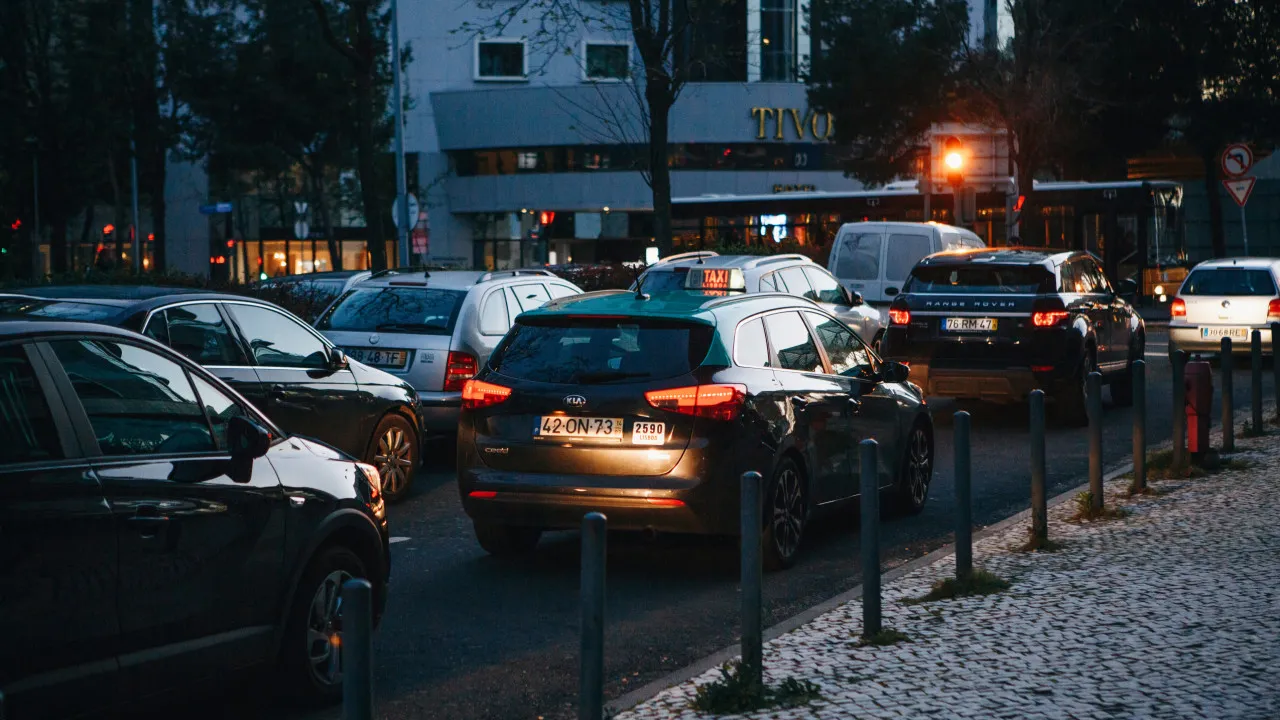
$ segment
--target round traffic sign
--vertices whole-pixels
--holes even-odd
[[[416,197],[412,194],[408,194],[408,210],[407,215],[410,219],[410,228],[414,223],[414,219],[418,217],[419,209],[419,205]],[[392,203],[392,219],[398,229],[400,223],[399,204],[398,198]]]
[[[1250,169],[1254,162],[1254,156],[1249,146],[1245,144],[1232,144],[1226,148],[1221,159],[1222,172],[1228,177],[1238,177],[1243,175]]]

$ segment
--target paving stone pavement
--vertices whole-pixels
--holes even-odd
[[[813,681],[822,695],[804,707],[770,709],[735,717],[777,719],[929,718],[1108,719],[1115,718],[1280,719],[1280,431],[1272,425],[1268,437],[1236,440],[1234,460],[1245,466],[1202,478],[1155,482],[1159,496],[1122,497],[1128,478],[1109,482],[1107,503],[1129,509],[1125,519],[1069,524],[1076,505],[1071,501],[1050,510],[1050,537],[1064,544],[1056,553],[1017,552],[1028,536],[1030,522],[1017,524],[975,543],[975,564],[1013,583],[1009,590],[993,595],[911,605],[902,601],[926,594],[933,582],[954,574],[954,560],[949,556],[884,585],[884,626],[905,632],[911,641],[891,646],[859,648],[861,602],[850,602],[765,645],[765,681],[776,683],[788,677]],[[689,708],[697,685],[719,678],[717,668],[615,716],[616,720],[692,720],[709,717]]]

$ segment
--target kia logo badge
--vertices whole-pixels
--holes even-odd
[[[374,345],[378,344],[380,340],[380,336],[377,334],[373,334],[369,336],[368,341],[369,343]]]
[[[568,395],[563,398],[563,402],[565,406],[573,408],[581,408],[586,406],[587,402],[586,397],[579,395]]]

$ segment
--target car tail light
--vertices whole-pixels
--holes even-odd
[[[471,491],[468,497],[480,499],[493,499],[497,497],[497,491]]]
[[[1050,372],[1054,370],[1054,366],[1050,365],[1032,365],[1031,368],[1033,372],[1041,373]]]
[[[910,320],[910,313],[907,309],[890,308],[889,312],[891,324],[897,326],[904,326],[909,324]]]
[[[443,390],[447,392],[462,390],[465,383],[475,375],[478,369],[478,365],[476,357],[466,353],[456,352],[448,352]]]
[[[646,400],[655,408],[700,417],[718,420],[732,420],[738,417],[746,397],[746,387],[742,385],[718,384],[720,385],[701,385],[651,391],[645,393]]]
[[[1038,311],[1033,313],[1032,318],[1032,323],[1034,327],[1041,328],[1047,328],[1056,326],[1066,320],[1069,316],[1068,311]]]
[[[1180,298],[1175,298],[1171,304],[1170,313],[1171,317],[1186,317],[1186,304],[1184,300]]]
[[[665,498],[646,498],[645,502],[650,505],[658,507],[684,507],[685,503],[679,499]]]
[[[512,393],[511,389],[503,386],[476,380],[466,380],[462,390],[462,409],[479,409],[498,404],[506,400]]]
[[[1270,300],[1268,307],[1267,319],[1270,321],[1273,320],[1280,320],[1280,298]]]

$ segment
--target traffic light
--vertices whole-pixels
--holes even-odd
[[[953,186],[957,186],[963,183],[966,160],[966,151],[961,141],[953,136],[945,139],[943,145],[943,164],[948,182]]]

